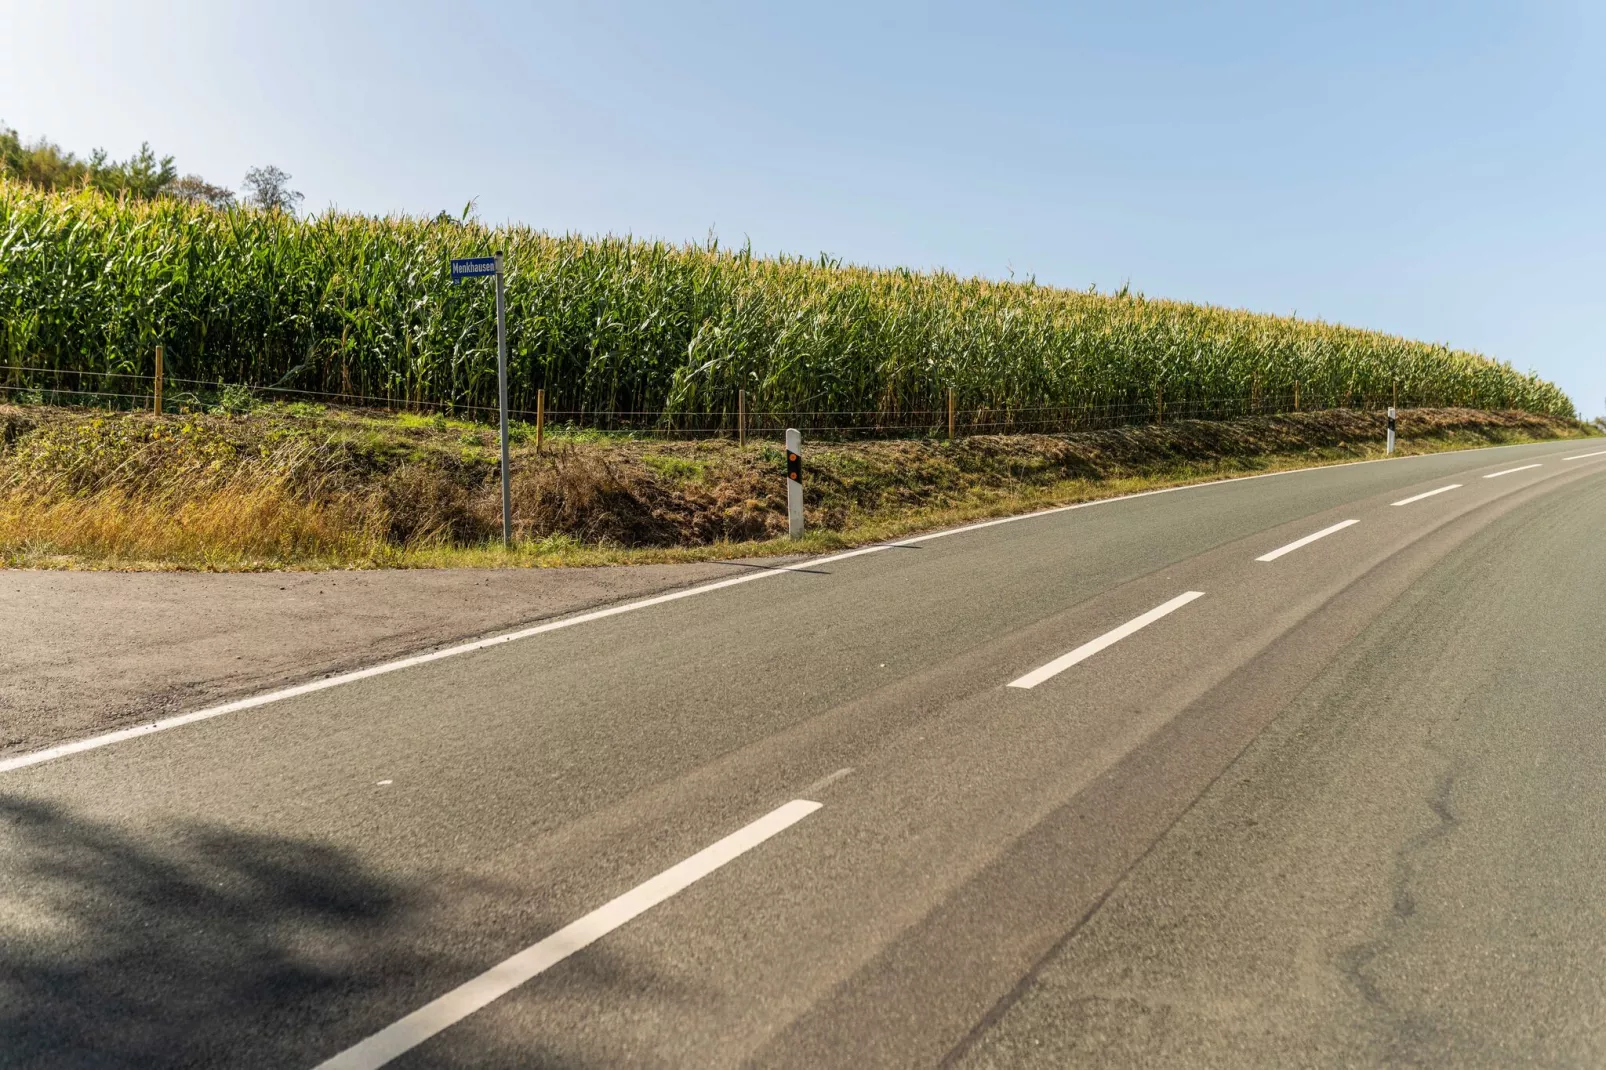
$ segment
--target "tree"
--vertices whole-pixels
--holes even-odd
[[[208,186],[195,175],[179,180],[172,156],[157,157],[147,142],[127,161],[112,161],[104,149],[97,149],[84,160],[43,138],[25,144],[16,132],[0,123],[0,175],[48,190],[71,189],[87,185],[110,195],[126,195],[146,200],[167,194],[181,182],[195,182]],[[227,194],[225,189],[206,187]]]
[[[94,150],[89,159],[90,184],[106,193],[124,193],[140,199],[151,199],[160,194],[165,187],[178,177],[173,156],[157,158],[148,143],[143,143],[140,151],[123,162],[108,162],[107,153],[102,149]]]
[[[194,204],[200,204],[219,209],[228,208],[235,203],[234,191],[208,183],[200,175],[190,174],[169,182],[162,190],[162,195]]]
[[[304,198],[303,194],[287,187],[291,176],[275,165],[249,168],[242,185],[249,194],[247,203],[266,210],[277,210],[293,215],[297,206]]]
[[[173,156],[157,157],[147,142],[127,161],[112,161],[104,149],[97,149],[86,158],[80,158],[44,138],[25,143],[16,131],[0,123],[0,176],[48,190],[72,189],[87,186],[114,196],[123,195],[145,200],[167,197],[223,209],[236,203],[233,191],[207,182],[196,173],[178,177]],[[281,189],[286,176],[278,172],[282,197],[288,197],[291,207],[301,195]]]
[[[0,175],[48,190],[74,187],[84,182],[88,173],[87,164],[42,138],[32,143],[24,143],[17,132],[0,123]]]
[[[474,219],[477,209],[477,197],[464,204],[464,208],[459,216],[454,216],[444,210],[440,211],[434,219],[434,223],[444,225],[462,225]]]

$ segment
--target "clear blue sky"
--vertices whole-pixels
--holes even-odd
[[[242,5],[0,0],[0,121],[81,152],[99,145],[122,157],[147,139],[184,169],[236,188],[247,166],[271,161],[292,173],[310,208],[432,213],[478,199],[480,218],[552,229],[753,243],[758,252],[834,253],[851,261],[1113,288],[1356,324],[1479,350],[1558,381],[1589,416],[1606,410],[1606,11],[1597,2],[1045,3],[438,3]]]

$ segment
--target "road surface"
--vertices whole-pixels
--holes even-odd
[[[1601,1065],[1606,1045],[1606,442],[1589,440],[1399,459],[1213,484],[1017,518],[722,579],[469,645],[73,746],[0,756],[0,1064],[33,1067],[150,1066],[302,1067]]]

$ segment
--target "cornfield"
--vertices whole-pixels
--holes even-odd
[[[937,422],[950,402],[996,427],[1032,425],[1034,413],[1055,412],[1069,426],[1121,414],[1284,410],[1302,390],[1304,407],[1384,405],[1395,395],[1419,405],[1454,405],[1574,416],[1572,401],[1552,384],[1479,355],[1344,326],[1166,301],[906,270],[855,268],[827,258],[759,257],[744,249],[546,233],[443,219],[327,214],[304,220],[278,213],[118,200],[89,191],[51,193],[0,182],[0,387],[25,388],[39,369],[76,376],[80,390],[150,374],[155,346],[164,345],[166,375],[191,382],[243,384],[476,413],[496,404],[494,289],[485,281],[449,282],[449,258],[505,252],[512,407],[529,411],[544,388],[549,418],[590,426],[729,427],[743,390],[750,412],[837,414],[846,426]]]

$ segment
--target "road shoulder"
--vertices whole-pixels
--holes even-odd
[[[755,565],[729,562],[583,569],[431,570],[213,574],[0,570],[0,756],[94,734],[547,619],[744,573]]]

